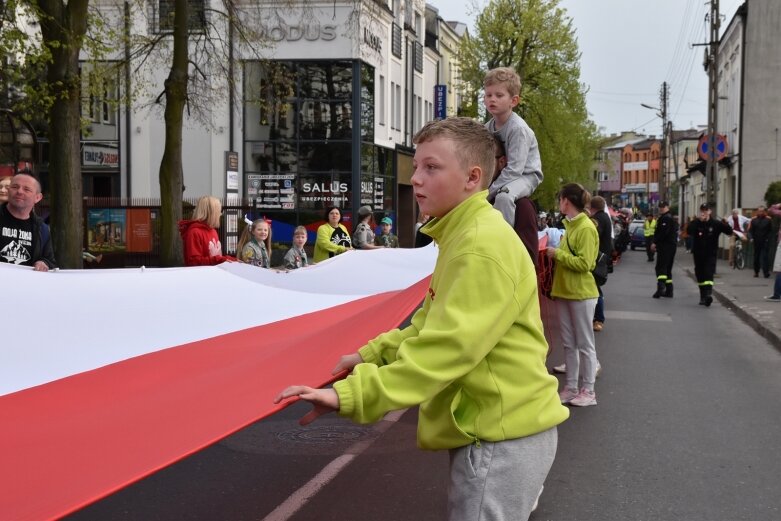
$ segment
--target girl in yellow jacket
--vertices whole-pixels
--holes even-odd
[[[597,361],[592,321],[598,296],[598,289],[591,272],[596,264],[599,242],[598,233],[592,221],[584,211],[590,200],[590,194],[579,184],[571,183],[564,186],[559,194],[559,209],[564,216],[565,233],[558,248],[547,248],[546,252],[556,263],[551,295],[556,301],[561,337],[566,359],[566,385],[560,393],[561,403],[577,406],[589,406],[597,404],[594,388]]]

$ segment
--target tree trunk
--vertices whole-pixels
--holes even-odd
[[[47,82],[54,90],[55,99],[49,114],[50,126],[50,160],[49,169],[52,239],[58,265],[63,268],[73,269],[82,268],[83,227],[81,158],[80,153],[80,86],[78,57],[87,26],[87,12],[88,0],[70,0],[66,5],[60,0],[45,0],[39,3],[43,14],[40,21],[43,43],[52,51],[52,61],[47,68]]]
[[[159,178],[161,194],[161,230],[160,261],[163,266],[181,266],[183,262],[183,249],[178,230],[178,222],[182,217],[182,189],[183,183],[182,148],[183,113],[187,99],[188,75],[189,60],[188,55],[188,0],[175,0],[173,44],[173,61],[169,75],[165,82],[165,146],[159,172]]]

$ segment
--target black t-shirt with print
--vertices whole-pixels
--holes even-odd
[[[330,238],[331,243],[342,246],[347,247],[351,247],[351,240],[349,234],[344,230],[340,226],[334,229]],[[333,252],[329,252],[329,258],[335,255]]]
[[[33,240],[34,220],[32,216],[24,221],[16,218],[6,211],[0,220],[0,262],[32,266]]]

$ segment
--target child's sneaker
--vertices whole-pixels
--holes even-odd
[[[574,406],[581,407],[597,405],[597,403],[594,391],[589,391],[585,389],[581,389],[579,393],[575,397],[571,399],[569,403]]]
[[[579,396],[579,392],[577,390],[567,387],[565,387],[559,394],[560,399],[562,404],[568,404],[572,402],[572,400]]]

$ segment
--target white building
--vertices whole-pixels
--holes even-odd
[[[270,41],[267,47],[248,49],[236,44],[226,63],[217,61],[222,48],[203,62],[211,68],[207,86],[223,95],[203,98],[206,108],[199,119],[185,111],[183,146],[184,197],[192,198],[207,194],[250,202],[255,211],[274,220],[274,239],[284,240],[296,224],[312,225],[322,219],[325,207],[340,206],[349,219],[353,210],[364,204],[372,205],[376,216],[391,215],[403,245],[411,245],[416,212],[410,181],[412,173],[412,137],[428,120],[457,112],[459,74],[454,54],[464,25],[449,25],[435,14],[436,10],[422,0],[346,0],[334,2],[308,2],[297,8],[284,8],[272,1],[241,12]],[[169,51],[141,65],[142,56],[135,57],[116,79],[121,89],[144,87],[145,93],[130,105],[116,109],[99,96],[84,100],[84,112],[93,122],[83,139],[84,195],[159,199],[158,173],[165,145],[165,129],[161,107],[153,101],[161,94],[170,66]],[[156,0],[146,13],[134,13],[126,30],[133,34],[153,36],[170,31],[171,0]],[[204,21],[223,25],[226,43],[232,34],[221,18],[202,6],[221,9],[221,2],[206,0],[190,19],[195,32]],[[99,0],[98,5],[121,27],[124,22],[124,4],[111,0]],[[105,85],[106,100],[116,94],[116,85]],[[229,74],[220,71],[232,71],[236,87],[230,97]],[[126,50],[118,49],[114,59],[122,59]],[[161,45],[170,46],[170,37],[163,37]],[[45,180],[46,164],[40,166]]]

